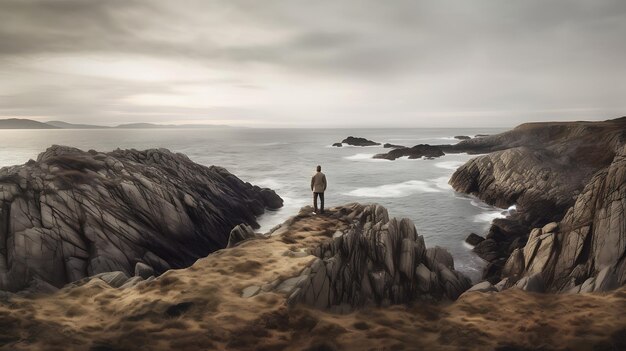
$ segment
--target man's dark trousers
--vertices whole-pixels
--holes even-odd
[[[314,210],[317,214],[318,210],[317,201],[319,195],[320,201],[320,209],[321,209],[320,213],[324,213],[324,194],[323,192],[319,193],[318,192],[314,192]]]

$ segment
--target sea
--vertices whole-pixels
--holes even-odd
[[[174,128],[170,129],[72,129],[46,130],[0,130],[0,167],[25,163],[53,144],[67,145],[86,150],[110,151],[119,148],[134,148],[140,150],[151,148],[165,148],[188,155],[193,161],[205,165],[220,165],[243,180],[260,186],[274,189],[285,201],[283,209],[268,212],[259,218],[260,232],[265,232],[298,212],[301,207],[312,203],[310,180],[317,165],[321,165],[328,182],[325,198],[326,208],[352,202],[381,204],[387,208],[391,217],[409,218],[415,223],[418,233],[424,236],[427,247],[440,246],[449,250],[455,259],[455,267],[475,281],[479,280],[485,262],[474,254],[464,240],[470,233],[485,234],[493,218],[504,217],[508,209],[492,207],[471,196],[457,193],[448,185],[448,180],[456,169],[476,155],[451,154],[431,160],[402,158],[394,161],[373,159],[373,155],[388,151],[381,146],[364,147],[344,146],[340,148],[331,146],[349,136],[364,137],[378,142],[412,146],[418,144],[451,144],[459,141],[453,136],[500,133],[504,130],[490,128],[408,129],[272,129],[250,128],[215,128],[193,129]]]

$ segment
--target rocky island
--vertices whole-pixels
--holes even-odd
[[[365,138],[349,136],[343,140],[339,143],[334,143],[333,146],[340,147],[344,144],[350,145],[353,146],[362,146],[360,147],[369,146],[376,146],[381,145],[380,143],[369,140]]]

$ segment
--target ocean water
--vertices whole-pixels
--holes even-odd
[[[472,232],[484,234],[493,218],[503,216],[503,209],[491,207],[474,198],[454,192],[447,182],[455,169],[474,156],[463,154],[448,155],[434,160],[374,160],[371,156],[388,150],[381,147],[331,147],[332,143],[340,141],[350,135],[363,137],[380,142],[410,146],[423,143],[433,144],[456,143],[455,135],[491,134],[503,131],[497,129],[241,129],[220,128],[216,129],[138,129],[102,130],[0,130],[0,167],[23,163],[36,156],[52,144],[67,145],[87,150],[109,151],[119,147],[141,149],[162,147],[187,154],[192,160],[201,164],[223,166],[243,180],[275,190],[285,201],[285,207],[260,217],[261,231],[265,231],[296,214],[300,207],[311,204],[310,179],[319,163],[327,177],[328,186],[325,196],[326,208],[350,202],[378,203],[386,207],[392,217],[407,217],[413,220],[419,233],[424,236],[427,247],[440,246],[447,248],[454,256],[456,268],[475,280],[479,279],[484,262],[470,251],[471,247],[464,243],[465,237]]]

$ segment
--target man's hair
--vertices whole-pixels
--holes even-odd
[[[320,172],[321,171],[321,167],[319,164],[317,167],[317,171]]]

